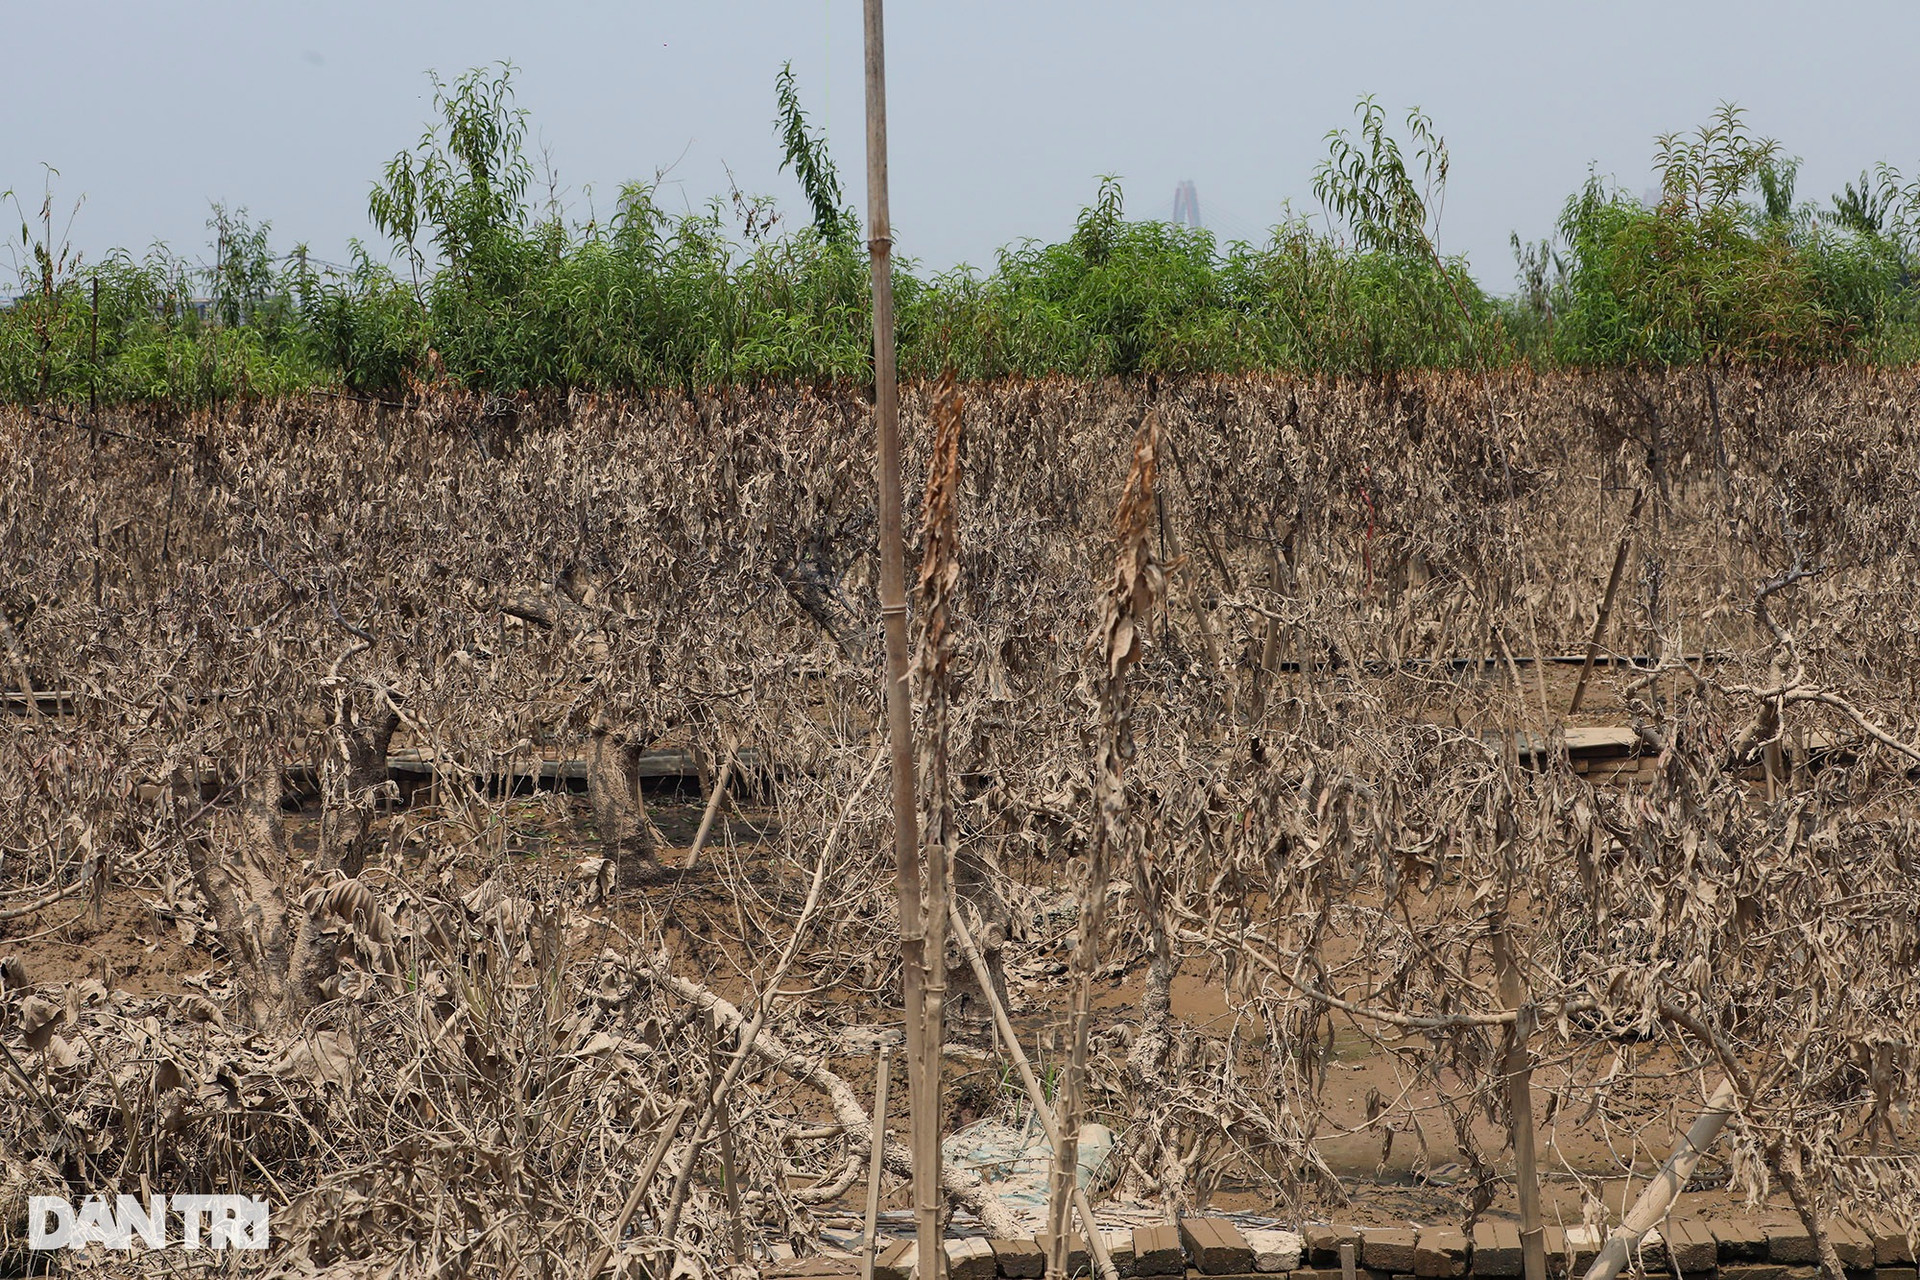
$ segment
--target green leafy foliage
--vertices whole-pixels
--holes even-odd
[[[1313,187],[1336,231],[1287,212],[1262,243],[1219,243],[1207,230],[1127,217],[1121,181],[1106,176],[1064,240],[1025,240],[1001,250],[992,268],[923,276],[910,259],[894,259],[900,368],[909,376],[1130,376],[1191,371],[1277,370],[1359,376],[1400,369],[1488,367],[1519,362],[1581,366],[1784,360],[1911,361],[1920,357],[1920,312],[1911,269],[1920,249],[1920,183],[1883,164],[1822,207],[1796,201],[1797,164],[1725,106],[1699,131],[1660,138],[1661,195],[1651,207],[1595,179],[1566,203],[1555,239],[1514,244],[1519,284],[1512,297],[1492,297],[1437,242],[1450,160],[1444,138],[1417,108],[1396,135],[1385,109],[1366,98],[1352,130],[1333,130]],[[395,155],[369,193],[369,219],[404,264],[398,273],[356,240],[345,266],[272,250],[270,224],[216,203],[208,220],[210,259],[196,265],[161,248],[84,264],[66,245],[50,173],[31,213],[16,199],[18,296],[0,314],[0,397],[24,402],[159,401],[191,405],[323,387],[388,398],[437,382],[502,393],[544,388],[689,388],[767,380],[859,381],[871,376],[868,265],[825,138],[809,127],[790,65],[775,78],[776,139],[808,202],[808,221],[787,231],[770,198],[739,193],[680,215],[661,209],[651,183],[627,183],[608,216],[574,224],[552,198],[534,208],[525,111],[515,103],[510,64],[433,82],[433,117],[414,146]]]
[[[1852,188],[1836,201],[1837,216],[1824,218],[1792,201],[1798,162],[1781,157],[1776,141],[1751,136],[1738,109],[1728,104],[1694,135],[1665,135],[1658,144],[1662,181],[1659,203],[1652,209],[1594,179],[1566,205],[1560,224],[1570,261],[1553,337],[1554,356],[1575,365],[1869,358],[1914,321],[1913,300],[1897,242],[1882,230],[1889,206]]]
[[[837,170],[828,152],[825,138],[809,132],[790,61],[776,77],[777,127],[784,151],[782,170],[791,169],[800,183],[812,210],[814,231],[824,242],[854,241],[859,226],[851,208],[846,206]]]

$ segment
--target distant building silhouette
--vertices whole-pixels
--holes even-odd
[[[1203,228],[1196,188],[1192,180],[1182,180],[1177,184],[1174,195],[1172,222],[1177,225],[1184,225],[1196,229]]]

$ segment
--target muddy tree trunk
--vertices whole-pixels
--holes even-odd
[[[970,930],[985,963],[994,991],[1003,1008],[1010,1008],[1005,972],[1005,950],[1010,934],[1011,912],[1002,887],[1006,879],[996,859],[985,851],[982,840],[960,841],[954,855],[954,894],[961,907],[968,912]],[[970,1028],[983,1029],[992,1026],[992,1010],[973,969],[955,945],[955,961],[949,965],[949,993],[946,1003],[947,1014]]]
[[[592,725],[588,761],[588,796],[599,835],[610,856],[615,857],[622,879],[650,877],[658,873],[658,840],[647,813],[641,789],[640,760],[650,741],[650,736],[625,730],[600,717]]]
[[[287,890],[295,875],[280,814],[281,778],[277,762],[243,761],[231,804],[215,808],[203,828],[185,841],[189,863],[232,964],[244,1016],[256,1027],[275,1024],[303,1002],[291,981],[295,927],[289,912]],[[193,779],[187,794],[198,795],[198,779]]]
[[[332,816],[330,838],[321,849],[322,869],[337,869],[348,878],[358,877],[373,843],[377,796],[388,780],[388,750],[402,720],[391,708],[380,713],[362,714],[352,699],[344,699],[329,719],[344,775],[342,782],[344,792],[337,816]]]
[[[340,895],[348,861],[358,871],[372,828],[370,797],[364,810],[349,809],[349,838],[332,841],[306,875],[289,845],[281,809],[283,782],[279,760],[244,755],[235,780],[225,784],[225,794],[184,842],[189,864],[233,967],[240,1013],[255,1027],[276,1026],[335,996],[342,942],[356,919],[378,914],[366,889],[346,884],[353,893]],[[349,764],[349,774],[372,768],[374,742],[368,739],[365,754]],[[176,777],[177,792],[198,798],[199,778]],[[379,771],[384,781],[386,730],[377,734]]]

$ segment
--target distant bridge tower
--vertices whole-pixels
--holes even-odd
[[[1196,229],[1203,227],[1195,184],[1190,180],[1182,180],[1177,184],[1174,195],[1172,222],[1177,225],[1183,225]]]

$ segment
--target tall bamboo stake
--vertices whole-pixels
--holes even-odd
[[[708,803],[688,854],[682,868],[691,868],[696,866],[707,843],[717,816],[726,796],[735,762],[734,753],[730,751],[727,756],[712,787]]]
[[[876,1249],[877,1218],[886,1140],[886,1119],[891,1051],[883,1047],[878,1058],[876,1089],[870,1144],[870,1157],[864,1219],[864,1239],[861,1257],[860,1280],[873,1280]]]
[[[902,524],[902,493],[888,195],[883,14],[882,0],[864,0],[865,76],[867,139],[868,243],[871,267],[880,536],[880,595],[885,644],[886,693],[903,966],[902,983],[908,1054],[910,1119],[919,1280],[938,1280],[941,1255],[938,1214],[939,1138],[937,1126],[937,1078],[930,1069],[939,1045],[928,1046],[925,1034],[925,926],[921,895],[911,716],[906,680],[908,665],[907,609]]]
[[[1722,1081],[1662,1167],[1615,1230],[1610,1235],[1585,1274],[1584,1280],[1613,1280],[1628,1263],[1630,1254],[1649,1231],[1667,1218],[1702,1155],[1712,1144],[1737,1106],[1738,1095],[1732,1078]]]
[[[733,1134],[728,1105],[724,1098],[719,1104],[717,1120],[721,1150],[725,1197],[728,1206],[731,1250],[734,1262],[743,1263],[748,1261],[743,1208],[738,1179],[738,1169],[733,1142]],[[724,1075],[726,1069],[725,1056],[720,1047],[720,1026],[716,1018],[710,1053],[711,1070],[716,1079]]]
[[[1580,710],[1591,673],[1608,626],[1615,597],[1645,495],[1644,488],[1635,491],[1632,507],[1618,544],[1594,630],[1586,649],[1583,664],[1569,708],[1569,716]]]
[[[1493,944],[1503,1002],[1517,1013],[1514,1024],[1509,1028],[1505,1054],[1504,1070],[1510,1117],[1510,1138],[1515,1155],[1516,1190],[1519,1203],[1524,1280],[1547,1280],[1547,1263],[1544,1242],[1544,1224],[1535,1139],[1531,1087],[1532,1056],[1529,1041],[1535,1014],[1527,1000],[1524,980],[1511,949],[1512,940],[1507,928],[1508,916],[1504,907],[1497,921]]]

